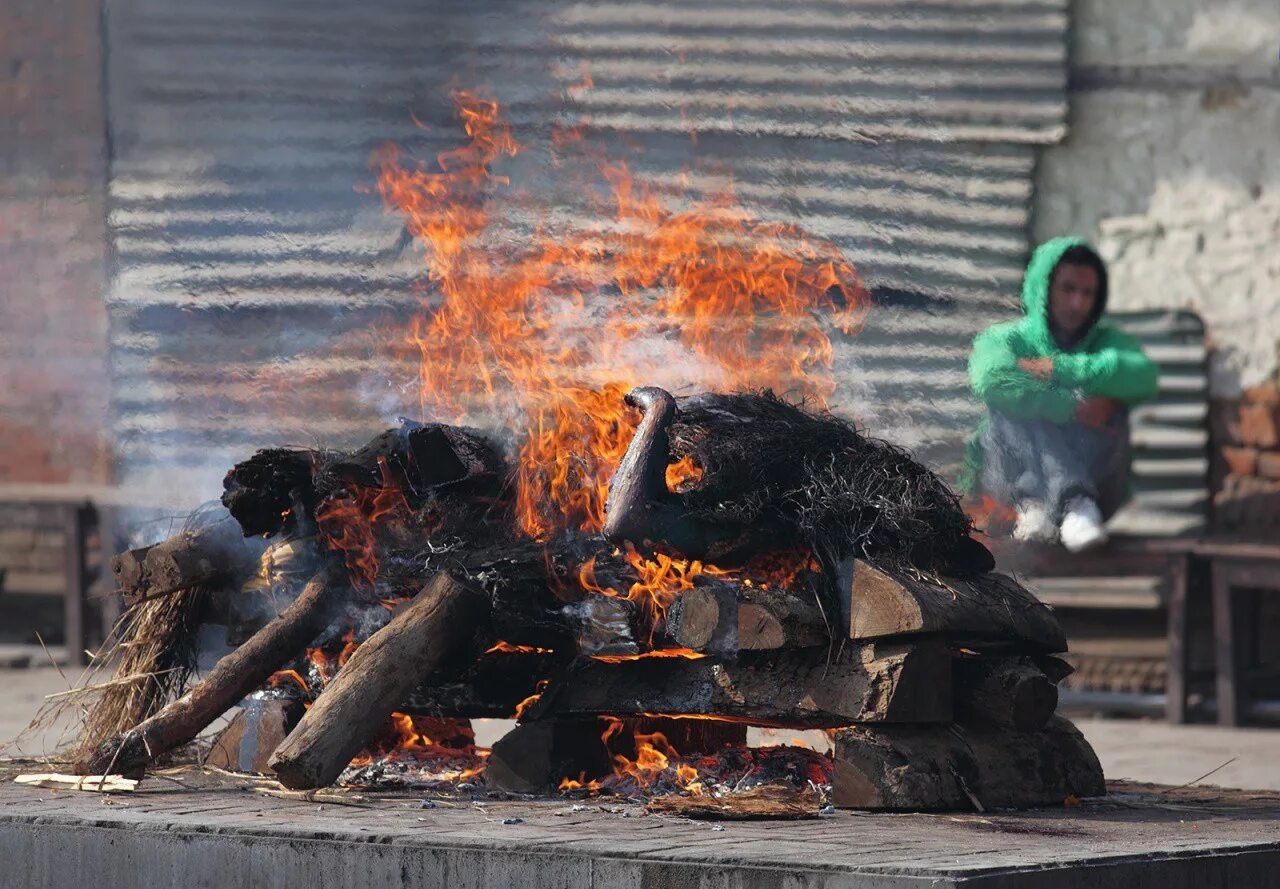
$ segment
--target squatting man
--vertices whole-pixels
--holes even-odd
[[[1158,370],[1134,338],[1112,327],[1104,317],[1108,294],[1107,269],[1095,250],[1077,238],[1057,238],[1037,247],[1026,269],[1022,291],[1023,318],[993,325],[975,338],[969,369],[973,392],[987,405],[988,413],[969,442],[961,486],[971,493],[983,493],[1016,509],[1015,539],[1026,541],[1058,541],[1074,553],[1107,541],[1104,524],[1126,499],[1129,477],[1129,408],[1156,393]]]

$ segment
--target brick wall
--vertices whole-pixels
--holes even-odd
[[[1215,399],[1212,408],[1217,483],[1214,503],[1215,523],[1220,529],[1234,531],[1244,535],[1272,538],[1280,528],[1280,385],[1274,379],[1246,389],[1238,399]]]
[[[0,6],[0,232],[0,483],[106,482],[111,464],[104,431],[107,401],[105,287],[107,248],[105,221],[107,146],[104,106],[100,0],[6,0]],[[14,576],[41,572],[58,566],[56,520],[38,508],[5,508],[0,511],[0,568],[9,567],[11,590]]]

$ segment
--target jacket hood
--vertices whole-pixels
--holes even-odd
[[[1025,270],[1022,289],[1022,306],[1028,326],[1036,341],[1043,349],[1045,355],[1060,350],[1052,334],[1049,322],[1049,289],[1053,273],[1065,253],[1073,247],[1082,246],[1094,250],[1086,240],[1075,237],[1059,237],[1044,242],[1035,249]],[[1087,347],[1098,331],[1098,322],[1107,308],[1105,287],[1100,293],[1098,304],[1095,308],[1090,328],[1079,340],[1074,348]]]

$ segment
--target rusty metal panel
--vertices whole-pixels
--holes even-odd
[[[474,87],[503,101],[519,136],[546,137],[549,127],[588,120],[590,135],[614,152],[630,152],[637,175],[664,183],[683,173],[681,201],[721,188],[730,169],[736,194],[763,218],[796,223],[838,244],[871,285],[878,301],[867,331],[837,348],[842,406],[942,465],[957,458],[962,433],[976,417],[963,374],[968,342],[979,328],[1014,311],[1027,234],[1034,145],[1061,135],[1064,14],[1061,2],[787,3],[785,19],[769,4],[365,2],[107,0],[112,156],[109,221],[117,260],[110,300],[114,425],[125,471],[172,466],[221,467],[265,443],[351,443],[392,419],[409,401],[398,383],[411,373],[376,356],[369,333],[418,305],[419,253],[370,193],[369,153],[390,140],[427,154],[458,144],[447,93],[455,86]],[[512,183],[557,205],[556,224],[585,231],[598,222],[580,194],[561,190],[546,176],[546,156],[533,152],[511,162]]]

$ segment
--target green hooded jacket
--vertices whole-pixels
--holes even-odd
[[[1034,252],[1026,269],[1022,290],[1023,318],[991,326],[975,338],[968,368],[973,393],[988,406],[1015,417],[1047,419],[1060,424],[1073,420],[1080,400],[1092,396],[1106,396],[1128,405],[1150,399],[1157,391],[1158,366],[1142,353],[1137,339],[1112,327],[1104,318],[1106,294],[1101,292],[1094,323],[1069,351],[1059,348],[1049,325],[1049,291],[1052,274],[1064,253],[1075,245],[1089,246],[1081,239],[1063,237],[1044,242]],[[963,469],[958,485],[966,493],[976,493],[982,462],[982,438],[986,419],[968,441]],[[1053,357],[1054,368],[1051,380],[1041,380],[1018,367],[1018,358]]]

